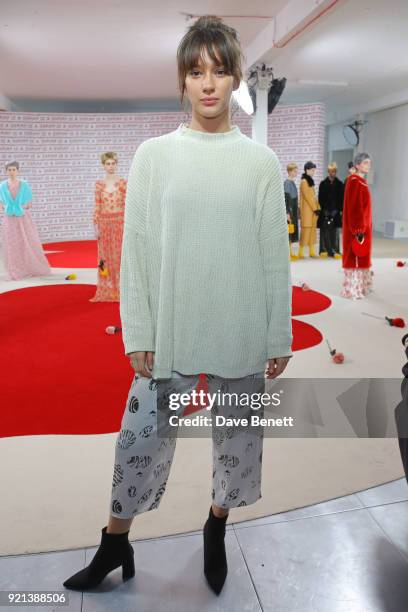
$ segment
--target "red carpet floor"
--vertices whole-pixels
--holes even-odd
[[[52,267],[74,268],[96,268],[98,263],[97,260],[97,240],[86,240],[84,241],[74,241],[47,243],[43,245],[44,251],[61,251],[57,253],[51,253],[46,255],[49,262]],[[331,305],[330,299],[322,294],[312,290],[307,292],[302,291],[300,287],[293,287],[293,297],[292,312],[293,316],[316,313],[325,309]]]
[[[109,325],[120,326],[119,307],[118,303],[89,303],[95,291],[95,285],[70,284],[30,287],[0,294],[0,332],[2,339],[0,358],[0,369],[2,373],[2,414],[0,424],[0,437],[48,434],[89,434],[118,432],[128,392],[134,373],[124,352],[121,333],[109,336],[104,329]],[[316,328],[303,322],[293,320],[293,351],[305,349],[322,342],[322,336]],[[321,311],[328,298],[314,292],[298,292],[295,287],[294,298],[297,314],[310,311],[312,304]]]
[[[64,242],[48,243],[43,245],[44,251],[61,251],[58,253],[45,254],[51,267],[74,268],[96,268],[98,263],[97,260],[97,244],[96,240],[88,240],[84,241],[78,241]]]
[[[294,286],[292,294],[292,315],[295,316],[313,314],[324,310],[330,307],[332,302],[328,297],[323,294],[312,290],[304,291],[299,287]]]
[[[44,434],[71,434],[104,433],[118,430],[133,372],[124,353],[121,334],[109,335],[104,332],[107,325],[120,325],[118,303],[91,303],[87,300],[95,294],[95,286],[78,284],[31,287],[0,294],[0,314],[2,342],[2,350],[0,354],[0,367],[3,374],[2,393],[3,402],[0,436]]]

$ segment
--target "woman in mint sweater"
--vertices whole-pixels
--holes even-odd
[[[65,587],[83,590],[99,583],[113,569],[122,565],[123,579],[134,576],[133,549],[127,537],[134,516],[159,507],[171,468],[177,438],[168,416],[182,417],[183,405],[169,411],[170,393],[192,393],[202,372],[207,374],[208,393],[264,393],[265,377],[274,378],[283,372],[292,353],[290,264],[283,182],[278,158],[271,149],[252,140],[230,123],[231,93],[240,86],[242,53],[236,31],[214,16],[202,16],[191,26],[179,45],[177,56],[181,103],[186,92],[192,107],[191,121],[166,134],[143,141],[135,154],[128,179],[121,264],[120,305],[125,351],[135,372],[117,441],[108,526],[103,527],[100,547],[90,565],[64,582]],[[204,573],[212,590],[218,595],[228,574],[224,537],[229,508],[253,504],[261,497],[262,429],[258,427],[213,427],[212,503],[204,529]],[[241,405],[229,406],[217,403],[210,415],[250,417],[255,410]]]

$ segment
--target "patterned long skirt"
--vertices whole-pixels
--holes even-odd
[[[97,287],[96,292],[94,297],[89,300],[92,302],[118,302],[120,293],[119,289],[120,271],[121,254],[123,231],[123,213],[101,214],[98,221],[99,236],[98,241],[98,264],[103,261],[103,270],[98,267]]]
[[[2,228],[2,246],[4,263],[6,271],[6,280],[19,280],[27,277],[38,276],[47,276],[51,274],[51,269],[42,247],[36,224],[28,208],[22,217],[15,216],[3,215]]]
[[[344,271],[344,277],[342,289],[340,295],[350,299],[362,299],[372,291],[372,273],[369,268],[365,269],[360,268],[358,269],[346,269]]]

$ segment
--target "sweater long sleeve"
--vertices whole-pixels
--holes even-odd
[[[263,204],[259,236],[263,266],[266,282],[266,288],[268,315],[267,350],[268,359],[271,358],[292,355],[291,347],[292,341],[291,309],[292,287],[290,267],[288,235],[285,211],[285,202],[283,184],[279,162],[274,155],[270,172],[270,179]]]
[[[126,198],[120,281],[120,306],[125,352],[154,351],[153,378],[170,378],[173,370],[186,374],[204,373],[236,378],[264,371],[267,359],[291,355],[291,289],[289,254],[283,183],[278,159],[272,150],[247,138],[236,125],[226,133],[210,133],[193,130],[182,124],[173,132],[144,141],[137,150],[130,169]]]
[[[150,307],[146,257],[146,209],[149,195],[150,169],[149,159],[144,155],[144,148],[142,144],[134,156],[130,171],[125,204],[124,228],[122,246],[120,276],[120,312],[123,330],[123,336],[126,354],[138,351],[154,351],[154,337],[152,315]]]

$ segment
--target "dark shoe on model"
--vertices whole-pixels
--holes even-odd
[[[63,584],[66,588],[81,591],[96,587],[105,577],[108,573],[122,565],[122,575],[123,581],[133,577],[135,575],[134,560],[134,550],[128,539],[129,531],[119,534],[111,534],[106,532],[107,525],[100,531],[102,532],[101,543],[93,559],[89,565],[66,580]]]
[[[209,584],[213,591],[218,595],[222,590],[227,574],[227,563],[225,545],[225,525],[228,517],[228,513],[225,517],[220,518],[215,516],[212,511],[212,507],[210,507],[209,516],[203,528],[204,544],[204,573]]]

